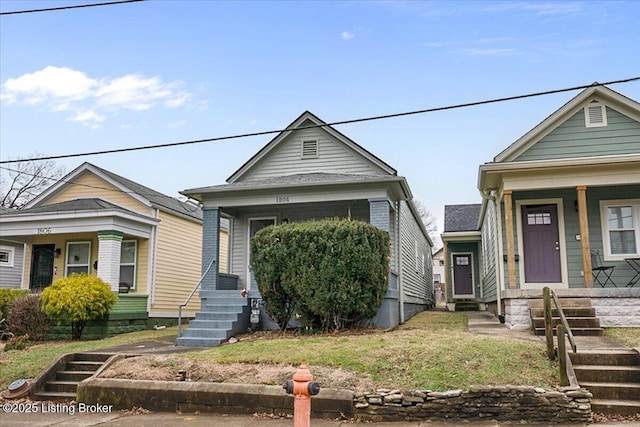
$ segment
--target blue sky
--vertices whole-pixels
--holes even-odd
[[[55,155],[158,144],[283,128],[307,109],[327,122],[438,107],[640,76],[640,2],[636,1],[459,1],[296,2],[290,1],[188,1],[153,0],[139,3],[0,17],[0,156],[2,160],[38,153]],[[481,202],[476,187],[478,164],[485,163],[579,92],[575,92],[336,127],[342,132],[396,168],[408,180],[416,199],[421,200],[441,221],[445,204]],[[272,137],[266,136],[229,141],[56,161],[69,171],[86,160],[174,197],[182,189],[220,184]],[[1,1],[0,12],[88,3],[57,0],[41,1]],[[640,81],[610,87],[640,101]]]

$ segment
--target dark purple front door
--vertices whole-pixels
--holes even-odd
[[[562,283],[557,205],[553,204],[546,205],[522,205],[522,219],[525,283]]]
[[[454,293],[456,296],[461,295],[473,295],[472,265],[472,256],[469,254],[453,254],[454,280]]]

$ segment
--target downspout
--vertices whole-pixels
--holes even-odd
[[[494,212],[494,246],[495,268],[496,283],[497,301],[497,312],[498,316],[503,315],[502,310],[502,306],[501,289],[502,285],[500,279],[500,275],[498,269],[501,264],[499,263],[498,246],[498,213],[496,203],[496,199],[495,195],[492,195],[492,189],[487,191],[480,191],[481,197],[489,202],[493,204]]]
[[[402,285],[403,267],[403,263],[401,246],[402,242],[401,235],[401,229],[400,225],[401,221],[401,201],[397,201],[396,220],[396,230],[397,228],[396,237],[397,243],[396,247],[398,264],[397,289],[398,287],[400,310],[400,323],[403,324],[405,320],[404,307],[404,301]]]
[[[147,311],[150,316],[151,308],[155,303],[156,287],[156,273],[155,275],[157,264],[157,236],[158,224],[152,226],[151,234],[149,244],[149,249],[150,261],[148,264],[148,277],[147,282],[149,298],[147,300]],[[155,209],[153,217],[159,220],[159,209]]]

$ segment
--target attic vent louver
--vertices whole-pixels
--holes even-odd
[[[317,158],[318,156],[318,140],[302,140],[302,152],[301,157],[302,159]]]
[[[595,102],[586,106],[584,111],[585,117],[585,127],[600,127],[607,126],[606,106]]]

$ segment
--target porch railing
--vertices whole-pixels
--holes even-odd
[[[215,257],[210,263],[206,270],[201,277],[189,295],[186,299],[184,303],[180,304],[178,308],[178,337],[182,337],[182,308],[186,306],[190,301],[193,296],[200,286],[204,278],[208,273],[214,264],[215,262]]]
[[[560,318],[560,323],[556,329],[557,343],[558,345],[557,354],[559,361],[560,383],[563,387],[569,385],[569,380],[567,359],[567,353],[565,339],[565,334],[569,341],[574,354],[578,351],[575,339],[567,320],[558,298],[554,291],[547,287],[543,288],[544,308],[545,330],[545,335],[547,346],[547,355],[551,360],[555,359],[555,350],[553,340],[553,331],[551,303],[552,299]]]

